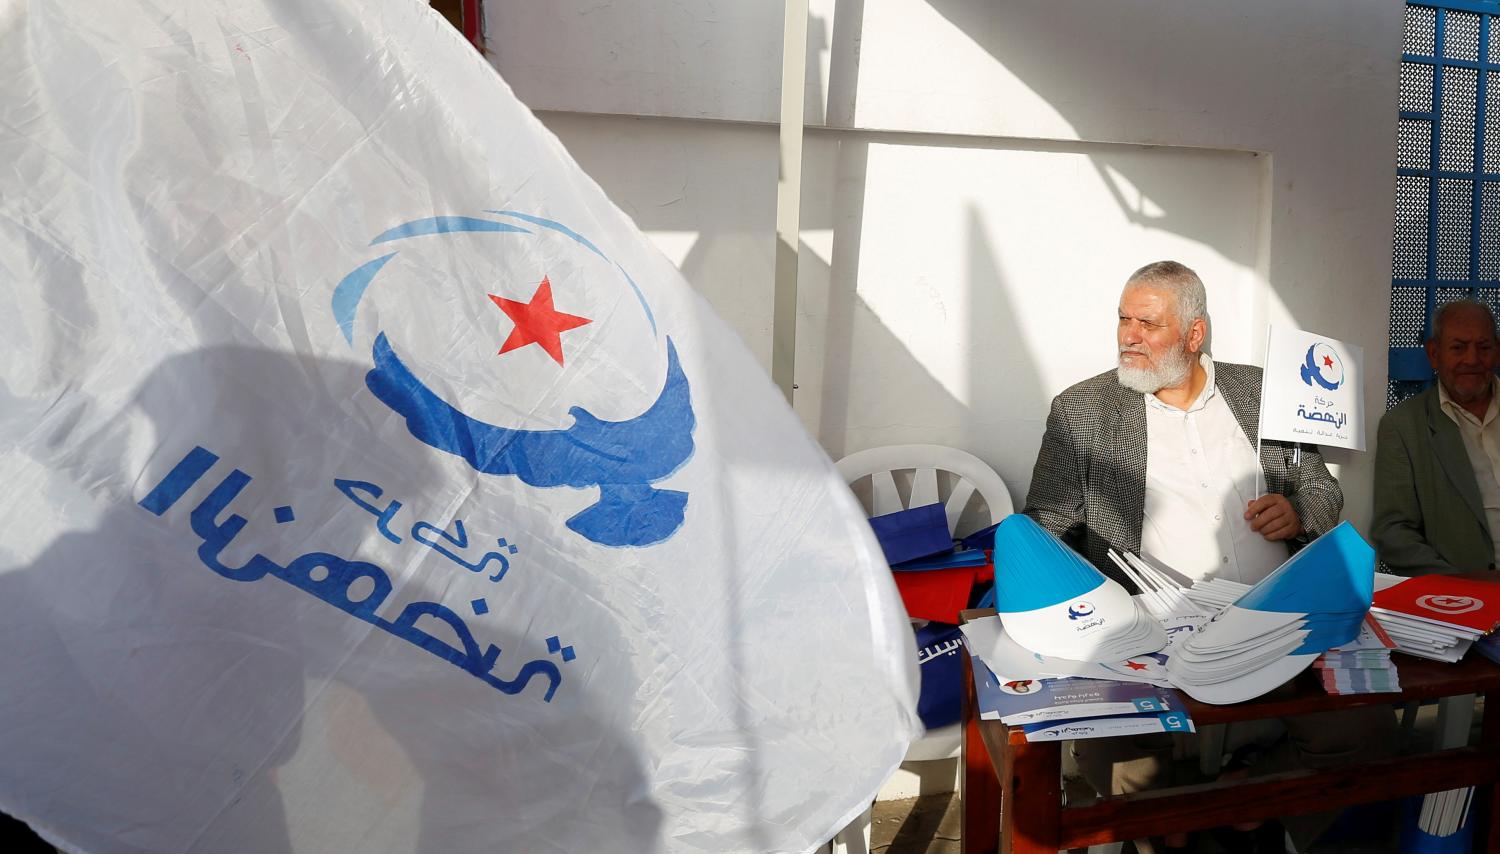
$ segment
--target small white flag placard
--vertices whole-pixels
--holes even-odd
[[[1361,347],[1307,331],[1272,326],[1269,331],[1263,379],[1259,430],[1262,440],[1284,440],[1365,451],[1362,374],[1363,352]]]

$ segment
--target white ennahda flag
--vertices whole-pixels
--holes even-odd
[[[883,559],[853,497],[746,349],[453,29],[417,0],[200,0],[196,2],[0,0],[0,672],[0,806],[66,850],[98,852],[491,852],[802,851],[821,843],[867,805],[915,732],[915,648]]]

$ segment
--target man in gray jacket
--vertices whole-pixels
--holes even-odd
[[[1385,413],[1378,430],[1372,533],[1380,559],[1394,571],[1404,574],[1469,572],[1494,569],[1498,558],[1492,534],[1500,521],[1500,403],[1495,372],[1500,356],[1493,313],[1486,305],[1468,299],[1443,304],[1434,317],[1432,337],[1426,342],[1426,351],[1439,383]]]
[[[1109,548],[1147,554],[1189,582],[1212,576],[1253,584],[1279,566],[1295,548],[1336,526],[1344,496],[1315,448],[1268,440],[1256,452],[1262,370],[1253,366],[1215,362],[1204,351],[1209,325],[1203,283],[1190,268],[1165,260],[1145,266],[1129,277],[1120,299],[1117,335],[1120,367],[1074,385],[1054,398],[1024,511],[1047,530],[1072,545],[1107,575],[1134,589],[1106,556]]]
[[[1077,384],[1054,398],[1024,512],[1132,591],[1135,587],[1107,560],[1108,549],[1133,551],[1174,572],[1186,583],[1214,576],[1252,584],[1274,571],[1296,548],[1337,525],[1343,493],[1315,449],[1268,441],[1256,452],[1262,370],[1251,366],[1215,362],[1204,351],[1209,325],[1204,285],[1191,268],[1165,260],[1142,267],[1127,279],[1118,308],[1119,367]],[[1354,758],[1389,754],[1395,724],[1389,709],[1368,708],[1285,719],[1288,742],[1261,767],[1329,766]],[[1169,782],[1174,758],[1197,750],[1194,741],[1159,735],[1072,742],[1072,750],[1086,778],[1101,794],[1132,792]],[[1333,816],[1325,814],[1287,821],[1300,842],[1312,839]],[[1262,740],[1264,734],[1237,726],[1227,744]],[[1187,838],[1179,833],[1164,840],[1170,849],[1186,844]]]

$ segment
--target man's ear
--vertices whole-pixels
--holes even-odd
[[[1436,362],[1437,342],[1435,338],[1431,338],[1425,342],[1424,347],[1430,365],[1436,373],[1437,367]]]
[[[1196,318],[1189,327],[1186,342],[1188,351],[1194,354],[1200,353],[1206,340],[1207,328],[1206,321],[1202,318]]]

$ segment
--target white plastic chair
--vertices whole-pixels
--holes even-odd
[[[873,448],[851,454],[836,462],[837,472],[854,488],[867,477],[871,483],[867,514],[876,516],[940,502],[944,505],[950,532],[957,537],[970,532],[955,530],[976,493],[989,511],[987,522],[982,516],[975,530],[993,524],[1013,512],[1013,503],[1003,480],[988,464],[966,452],[946,446],[915,444]],[[957,758],[963,736],[960,723],[929,731],[911,745],[904,759],[908,762]],[[870,815],[869,811],[838,834],[823,850],[841,854],[864,854],[870,848]],[[911,491],[903,503],[895,474],[901,472],[911,472]],[[952,478],[939,478],[939,472],[947,472]]]

